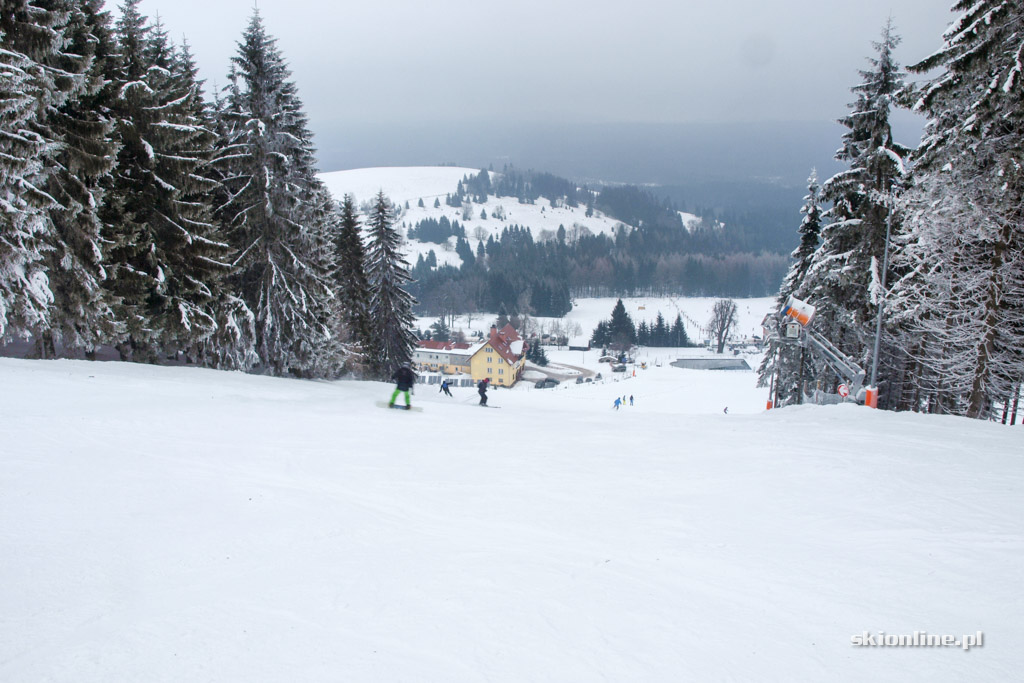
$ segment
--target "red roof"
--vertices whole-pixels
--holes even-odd
[[[470,345],[466,343],[435,341],[429,340],[418,340],[418,345],[422,348],[438,351],[464,350],[470,348]]]
[[[513,353],[510,347],[513,342],[522,341],[520,337],[510,324],[504,327],[499,331],[492,326],[489,339],[490,344],[510,365],[514,365],[520,358],[520,354]]]

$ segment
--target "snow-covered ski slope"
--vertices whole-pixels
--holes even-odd
[[[0,680],[16,682],[343,681],[1010,681],[1024,670],[1022,603],[1024,480],[1020,430],[958,418],[877,412],[852,406],[806,407],[736,415],[732,407],[764,400],[764,390],[721,388],[741,375],[652,367],[622,382],[542,391],[490,391],[490,401],[503,410],[478,410],[471,389],[456,389],[452,400],[425,386],[413,397],[424,413],[379,410],[391,387],[378,383],[296,381],[192,369],[108,363],[0,359]],[[850,638],[863,634],[985,634],[982,648],[858,648]],[[611,410],[614,395],[635,394],[636,406]],[[727,416],[717,403],[734,401]],[[714,403],[712,414],[693,408]]]

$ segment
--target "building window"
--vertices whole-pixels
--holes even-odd
[[[505,372],[504,371],[503,369],[499,369],[499,375],[501,375]]]
[[[492,363],[493,361],[493,357],[488,357],[487,360],[488,363]]]

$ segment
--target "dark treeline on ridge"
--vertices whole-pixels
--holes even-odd
[[[471,310],[495,310],[558,317],[570,311],[572,297],[651,294],[716,295],[742,297],[765,296],[775,291],[790,261],[781,251],[751,250],[760,240],[755,233],[722,223],[704,221],[688,228],[673,204],[635,186],[606,186],[594,191],[548,173],[525,172],[507,167],[492,177],[486,170],[465,178],[445,201],[451,206],[485,202],[488,196],[511,197],[522,203],[534,203],[543,197],[560,206],[585,207],[587,217],[598,211],[624,224],[614,236],[595,234],[579,226],[561,227],[547,239],[535,238],[528,226],[507,225],[496,239],[492,235],[472,248],[464,228],[457,221],[425,219],[409,229],[409,237],[439,244],[454,236],[461,266],[438,266],[435,258],[422,256],[414,267],[412,288],[422,313],[433,316]]]

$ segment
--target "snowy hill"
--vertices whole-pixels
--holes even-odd
[[[443,202],[447,194],[454,193],[459,182],[466,176],[478,173],[479,169],[452,167],[376,167],[325,173],[319,176],[334,196],[339,200],[346,194],[352,194],[358,203],[369,201],[381,190],[395,203],[403,206],[407,202],[414,204],[421,199],[432,205],[435,198]]]
[[[529,228],[535,240],[553,237],[560,225],[568,232],[585,231],[594,234],[614,234],[619,227],[632,227],[598,212],[587,218],[586,207],[552,206],[550,200],[541,197],[535,204],[520,204],[515,197],[497,197],[490,195],[485,203],[474,203],[467,207],[452,207],[445,204],[446,195],[455,194],[460,179],[480,173],[479,169],[452,167],[389,167],[348,170],[321,174],[320,178],[338,201],[346,194],[352,194],[359,205],[368,201],[381,190],[401,209],[399,223],[407,229],[427,219],[458,221],[464,228],[471,246],[475,249],[478,241],[491,236],[498,237],[503,229],[516,225]],[[453,237],[446,246],[409,239],[406,252],[413,262],[418,255],[434,250],[440,264],[460,265],[461,261],[454,251],[455,241]],[[683,220],[699,220],[686,213]],[[481,218],[481,212],[487,213],[488,218]],[[434,207],[435,200],[439,200],[440,206]],[[492,218],[497,214],[504,218]]]
[[[763,413],[764,392],[750,389],[752,376],[654,367],[616,383],[576,385],[557,391],[494,391],[490,401],[501,410],[480,409],[467,388],[448,399],[424,387],[413,398],[425,412],[403,413],[374,407],[391,389],[380,383],[294,381],[203,370],[122,364],[2,359],[0,363],[0,519],[0,681],[345,681],[1014,680],[1024,668],[1020,606],[1024,472],[1016,429],[958,418],[877,412],[851,406],[790,408]],[[984,631],[984,647],[854,647],[850,638],[864,633],[964,635]],[[634,394],[636,406],[611,410],[614,395]]]

